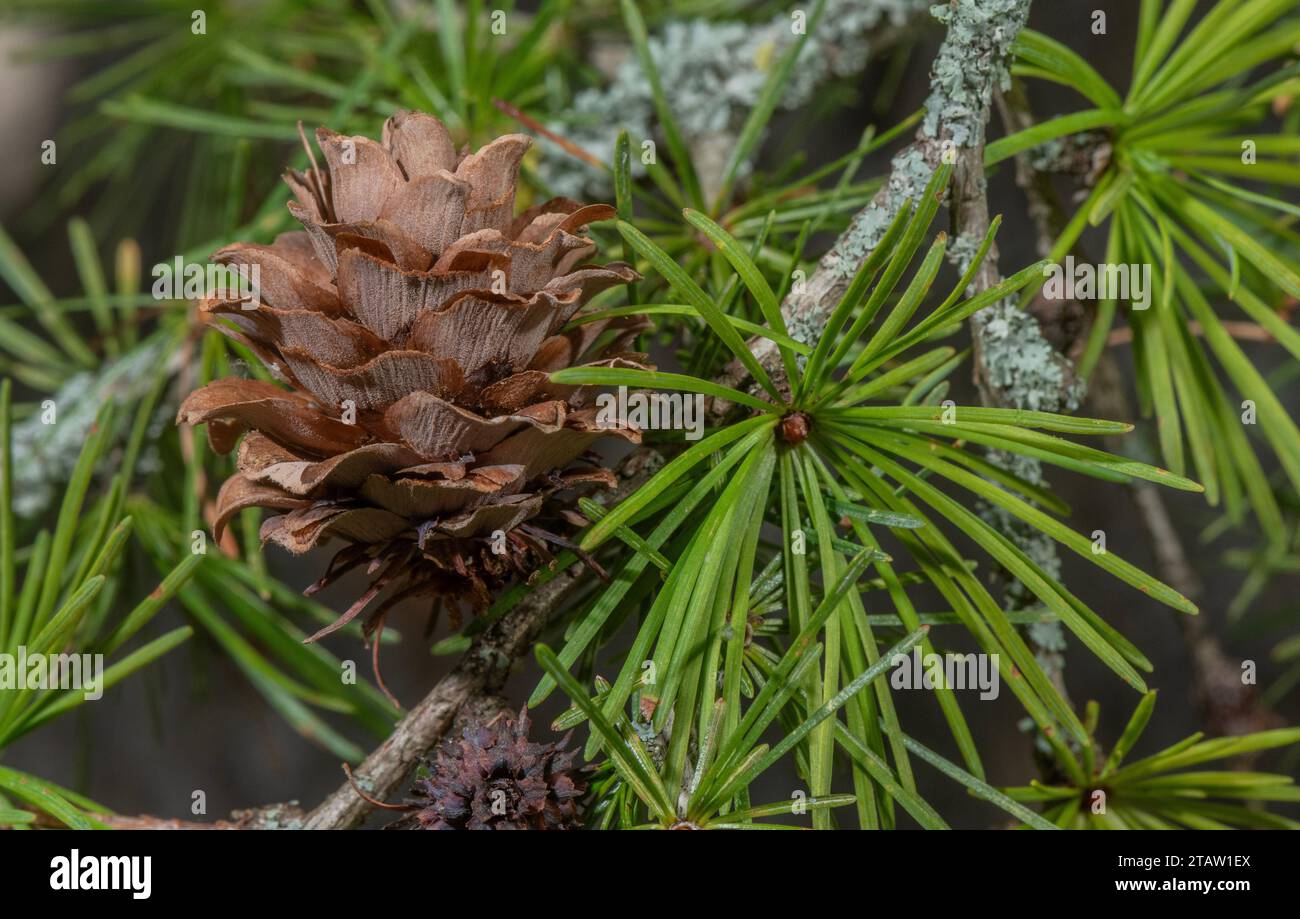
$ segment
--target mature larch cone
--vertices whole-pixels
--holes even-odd
[[[235,513],[254,506],[280,512],[263,523],[260,537],[300,554],[336,536],[347,542],[315,589],[359,565],[368,565],[372,586],[326,633],[352,619],[389,585],[388,599],[366,618],[368,629],[382,624],[383,612],[397,600],[425,593],[458,611],[464,600],[482,609],[497,586],[550,558],[544,541],[564,542],[534,520],[557,491],[591,481],[612,483],[612,472],[595,466],[565,470],[604,434],[639,441],[635,429],[598,427],[590,388],[552,384],[548,373],[580,363],[642,367],[646,355],[626,353],[644,320],[597,321],[564,329],[591,293],[637,277],[627,264],[578,267],[596,248],[582,232],[587,223],[613,217],[612,208],[556,199],[514,215],[518,167],[531,140],[522,134],[499,137],[474,154],[458,153],[441,121],[422,113],[402,112],[386,121],[381,142],[317,130],[325,168],[312,156],[309,170],[285,175],[296,199],[288,207],[305,229],[280,235],[271,246],[236,243],[212,256],[256,281],[256,301],[215,296],[199,306],[204,318],[253,351],[284,386],[243,378],[221,379],[191,394],[180,408],[178,422],[205,425],[214,450],[227,453],[238,444],[237,471],[219,490],[215,524],[217,538]]]
[[[530,724],[524,710],[515,719],[503,715],[491,724],[466,727],[460,742],[447,741],[427,763],[428,777],[415,780],[415,813],[400,823],[424,829],[447,830],[470,829],[575,829],[581,826],[582,798],[587,788],[586,768],[577,765],[577,751],[566,750],[568,734],[557,743],[535,743],[528,740]]]

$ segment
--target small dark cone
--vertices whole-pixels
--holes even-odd
[[[577,751],[565,750],[569,734],[556,743],[533,743],[528,740],[530,723],[523,709],[515,720],[504,714],[489,724],[466,727],[460,742],[448,741],[427,764],[429,776],[415,781],[416,828],[438,830],[579,829],[582,824],[582,799],[587,789],[586,768],[576,765]]]

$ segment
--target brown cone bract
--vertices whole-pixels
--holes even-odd
[[[323,162],[285,176],[295,198],[288,206],[304,230],[282,234],[269,246],[237,242],[212,257],[256,281],[256,301],[217,294],[199,304],[203,317],[254,352],[279,382],[222,378],[189,395],[179,411],[179,423],[206,424],[211,445],[221,453],[238,447],[237,472],[220,488],[215,523],[218,538],[232,516],[250,506],[277,512],[263,523],[261,538],[300,554],[336,536],[364,549],[350,563],[405,558],[396,568],[414,571],[421,556],[451,577],[474,582],[477,603],[483,600],[482,560],[491,557],[466,542],[510,531],[539,513],[562,471],[602,435],[639,440],[636,429],[599,427],[590,388],[552,384],[548,373],[575,365],[645,366],[645,355],[627,352],[645,320],[633,317],[565,327],[593,292],[637,278],[628,265],[581,266],[596,248],[584,232],[585,224],[614,216],[611,207],[554,199],[514,215],[518,166],[531,141],[524,135],[503,135],[473,154],[457,153],[444,125],[429,115],[405,111],[387,119],[381,141],[316,131]]]

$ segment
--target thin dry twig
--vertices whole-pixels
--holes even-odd
[[[1237,340],[1264,343],[1276,343],[1276,338],[1263,327],[1255,323],[1244,321],[1225,320],[1219,324],[1227,334]],[[1126,325],[1112,330],[1107,337],[1107,346],[1112,347],[1130,343],[1133,339],[1132,328]],[[1204,336],[1204,329],[1199,322],[1192,320],[1188,322],[1188,331],[1195,336]]]
[[[492,101],[495,107],[510,117],[518,121],[526,127],[551,141],[576,158],[600,170],[606,169],[607,165],[598,158],[571,141],[548,128],[538,121],[504,100],[495,97]]]

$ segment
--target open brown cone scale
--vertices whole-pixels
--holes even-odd
[[[367,566],[372,587],[316,639],[355,618],[386,587],[390,595],[366,619],[367,634],[380,626],[390,605],[411,596],[432,595],[435,614],[445,602],[457,617],[464,602],[481,610],[501,584],[551,559],[544,542],[563,542],[535,523],[538,516],[556,510],[555,493],[584,483],[613,483],[610,471],[594,465],[569,468],[602,435],[640,441],[635,428],[598,426],[590,388],[552,384],[549,373],[574,365],[646,366],[646,355],[626,351],[647,324],[639,317],[564,327],[593,293],[638,277],[628,265],[581,266],[596,248],[584,234],[586,224],[615,216],[612,208],[557,198],[514,215],[518,166],[531,140],[506,134],[472,154],[457,152],[443,124],[429,115],[403,111],[387,119],[380,142],[317,129],[323,168],[308,146],[311,168],[285,175],[295,197],[288,207],[305,229],[280,235],[271,246],[236,242],[212,257],[256,282],[252,300],[221,292],[199,304],[201,317],[252,351],[282,385],[240,377],[217,380],[189,395],[179,410],[178,424],[206,424],[209,441],[222,454],[238,447],[235,473],[219,490],[215,527],[217,539],[233,515],[250,506],[276,511],[263,524],[260,537],[299,555],[335,537],[347,542],[310,593],[357,566]]]

